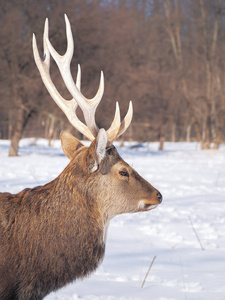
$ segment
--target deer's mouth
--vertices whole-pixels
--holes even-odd
[[[144,209],[149,210],[155,209],[158,205],[154,204],[144,204]]]
[[[159,204],[155,204],[149,203],[143,200],[141,200],[138,205],[139,209],[144,211],[147,210],[151,210],[157,207],[158,205]]]

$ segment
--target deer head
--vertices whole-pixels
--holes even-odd
[[[66,52],[63,56],[59,55],[53,47],[49,40],[48,33],[48,21],[46,19],[43,39],[44,49],[44,60],[41,59],[37,48],[35,36],[33,36],[33,49],[35,61],[45,85],[52,98],[65,114],[72,125],[92,142],[90,146],[86,147],[68,132],[62,132],[61,137],[62,146],[64,152],[70,160],[70,164],[66,170],[73,168],[74,172],[75,181],[82,176],[86,179],[81,188],[80,194],[84,186],[88,186],[90,191],[90,197],[96,199],[102,214],[108,218],[111,218],[116,215],[122,213],[144,211],[155,208],[162,200],[161,194],[152,186],[146,181],[120,157],[113,143],[119,136],[123,134],[130,124],[132,119],[133,111],[132,102],[129,103],[129,107],[126,115],[121,123],[120,112],[118,101],[116,104],[116,109],[114,119],[110,127],[107,131],[103,128],[99,129],[95,121],[95,111],[102,98],[104,90],[104,77],[102,71],[98,90],[94,98],[90,99],[85,98],[81,91],[81,70],[79,64],[77,73],[76,84],[73,80],[70,69],[71,60],[73,55],[74,46],[70,23],[66,15],[65,16],[67,43],[67,48]],[[50,75],[50,55],[55,60],[65,84],[73,98],[69,100],[64,99],[59,93],[52,81]],[[86,125],[79,120],[76,113],[78,104],[83,113]]]

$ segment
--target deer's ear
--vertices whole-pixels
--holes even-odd
[[[106,148],[108,141],[107,135],[105,129],[100,129],[97,136],[95,140],[90,147],[90,153],[92,157],[90,166],[90,170],[91,172],[95,172],[98,169],[99,165],[105,156],[106,152]]]
[[[66,131],[62,131],[60,136],[61,138],[61,142],[63,151],[67,157],[71,160],[74,156],[76,149],[77,151],[80,147],[84,146],[81,142],[70,133]]]
[[[100,129],[96,139],[95,152],[96,159],[98,164],[99,165],[101,161],[102,161],[105,156],[106,152],[106,148],[108,141],[107,135],[105,129]]]

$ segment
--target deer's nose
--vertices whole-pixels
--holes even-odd
[[[160,203],[161,203],[163,198],[161,193],[159,191],[157,194],[157,197]]]

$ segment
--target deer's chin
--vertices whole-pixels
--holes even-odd
[[[140,200],[138,206],[139,210],[146,211],[154,209],[159,205],[155,204],[147,203],[146,201]]]

